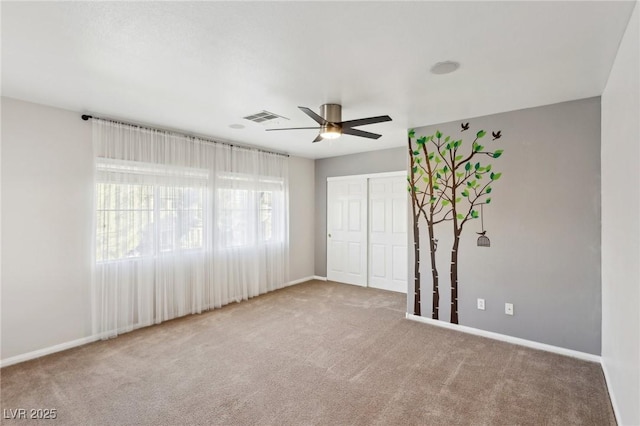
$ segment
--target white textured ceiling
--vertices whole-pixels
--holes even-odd
[[[600,95],[605,85],[616,51],[635,2],[580,2],[122,2],[74,2],[20,3],[2,2],[2,95],[77,111],[181,130],[311,158],[319,158],[405,145],[406,128]],[[378,141],[343,135],[340,139],[312,144],[316,131],[265,132],[264,127],[241,118],[264,109],[291,118],[281,126],[312,126],[314,122],[297,109],[298,105],[317,109],[321,103],[342,103],[344,120],[387,114],[394,120],[360,129],[384,134]],[[434,63],[446,60],[459,61],[462,67],[451,75],[433,75],[428,71]],[[235,122],[246,125],[241,131],[228,127]]]

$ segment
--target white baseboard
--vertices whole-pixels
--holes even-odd
[[[87,344],[99,340],[99,337],[95,336],[91,336],[82,338],[45,348],[8,358],[0,361],[0,368],[42,357],[51,354]]]
[[[305,282],[310,281],[314,279],[314,276],[308,276],[303,278],[302,278],[288,282],[285,286],[286,287],[293,285],[298,284]]]
[[[620,418],[618,406],[615,395],[612,391],[610,384],[610,376],[606,365],[603,358],[601,361],[601,365],[605,379],[605,381],[610,399],[616,420],[617,424],[620,424]]]
[[[313,278],[315,280],[323,281],[327,281],[327,277],[325,277],[314,275]]]
[[[600,356],[578,351],[524,339],[493,332],[447,322],[419,316],[407,313],[405,318],[415,321],[457,331],[489,338],[531,348],[559,354],[591,362],[601,363],[601,358]]]

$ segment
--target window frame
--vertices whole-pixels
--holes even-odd
[[[274,176],[254,176],[242,173],[225,172],[217,174],[218,183],[223,182],[235,182],[235,185],[216,185],[214,197],[214,209],[217,219],[214,225],[215,232],[220,232],[221,236],[225,232],[220,228],[220,224],[224,211],[241,210],[237,209],[224,208],[220,206],[220,191],[228,190],[231,191],[247,191],[249,194],[249,204],[253,203],[255,207],[253,211],[249,210],[252,215],[251,220],[255,231],[255,235],[251,236],[242,244],[236,244],[223,241],[219,239],[219,247],[225,250],[240,249],[281,244],[285,242],[286,236],[286,232],[282,232],[274,238],[264,239],[261,223],[260,213],[264,210],[260,206],[260,193],[271,192],[270,220],[273,221],[274,202],[276,192],[280,192],[283,198],[285,193],[284,179]],[[273,230],[273,222],[271,224]]]
[[[97,264],[133,261],[144,259],[164,257],[180,254],[187,255],[203,253],[209,245],[208,222],[206,218],[207,212],[210,208],[209,201],[211,190],[210,174],[207,170],[188,167],[184,167],[98,157],[96,161],[96,177],[95,181],[96,199],[94,205],[94,216],[96,223],[94,231],[96,240],[95,257]],[[127,211],[145,211],[150,212],[147,225],[152,227],[152,249],[150,253],[112,258],[99,257],[99,213],[108,211],[122,212]],[[199,189],[202,208],[197,210],[201,211],[201,243],[199,247],[175,247],[171,250],[161,250],[161,227],[162,213],[172,209],[162,209],[162,199],[161,194],[163,190],[178,189]],[[145,209],[99,209],[98,188],[100,184],[107,185],[145,185],[151,187],[152,199],[151,208]],[[180,176],[181,179],[190,180],[198,185],[187,185],[183,183],[172,182],[172,176]],[[174,209],[174,211],[190,211],[194,209]],[[120,175],[115,179],[115,175]]]

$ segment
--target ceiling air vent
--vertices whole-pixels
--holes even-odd
[[[282,120],[288,120],[288,118],[279,115],[265,110],[248,116],[243,117],[244,119],[263,125],[271,125],[279,123]]]

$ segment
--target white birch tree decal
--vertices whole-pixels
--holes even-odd
[[[479,142],[487,133],[483,130],[478,131],[470,147],[464,150],[462,138],[457,140],[438,131],[431,135],[417,138],[414,146],[415,132],[412,128],[408,135],[408,144],[410,159],[410,172],[407,178],[409,183],[408,190],[411,194],[412,206],[415,263],[414,268],[414,315],[421,315],[420,270],[420,246],[419,229],[420,215],[426,220],[428,232],[432,278],[432,319],[439,319],[439,277],[436,262],[437,239],[435,235],[435,226],[443,222],[452,222],[453,242],[450,259],[451,305],[450,323],[459,324],[458,307],[458,273],[459,243],[465,225],[470,221],[479,217],[477,206],[491,203],[492,184],[501,177],[501,173],[493,172],[491,164],[481,162],[487,157],[497,160],[504,151],[488,149]],[[492,132],[494,142],[501,137],[501,131]],[[469,129],[469,123],[461,123],[461,133]]]

